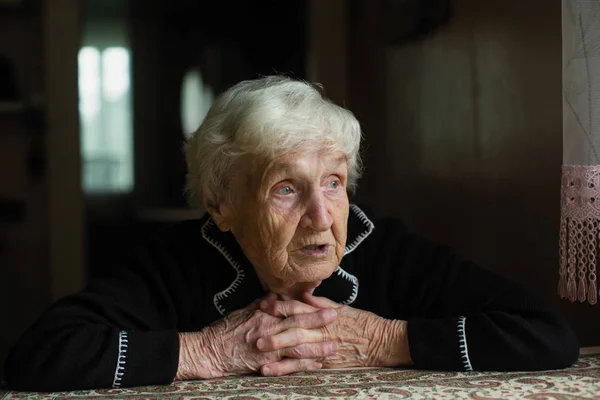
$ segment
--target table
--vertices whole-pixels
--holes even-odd
[[[537,372],[484,373],[474,372],[467,373],[423,371],[410,369],[369,368],[311,371],[278,378],[270,378],[257,376],[233,377],[199,381],[176,382],[166,386],[149,386],[119,390],[109,389],[48,393],[0,392],[0,400],[27,399],[190,399],[326,399],[349,398],[404,399],[534,399],[573,400],[600,399],[600,354],[582,355],[574,366],[564,370]]]

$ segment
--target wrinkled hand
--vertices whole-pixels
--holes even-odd
[[[307,341],[318,342],[327,342],[334,341],[338,343],[337,351],[318,360],[327,368],[337,368],[361,366],[393,366],[406,365],[411,363],[406,332],[406,322],[398,320],[387,320],[370,312],[338,304],[326,298],[313,296],[305,293],[302,298],[303,302],[273,300],[270,296],[269,301],[261,303],[261,310],[273,316],[280,317],[290,317],[300,314],[313,313],[319,310],[334,309],[337,313],[337,319],[331,323],[323,326],[319,329],[306,330],[302,329],[291,329],[272,335],[264,336],[258,341],[259,347],[262,351],[268,352],[291,348]],[[281,375],[288,372],[279,361],[266,365],[263,369],[263,375],[267,367],[271,375]]]
[[[221,376],[245,374],[260,370],[263,366],[276,363],[279,374],[322,368],[322,364],[317,361],[335,353],[337,349],[337,342],[330,340],[317,340],[323,336],[312,335],[336,320],[336,312],[331,310],[312,308],[310,313],[297,313],[286,318],[265,313],[259,307],[260,299],[247,307],[233,312],[224,318],[198,332],[180,333],[180,349],[179,366],[176,379],[212,378]],[[300,331],[308,332],[304,338],[300,338],[292,345],[269,350],[257,348],[257,340],[262,337],[268,337]],[[275,294],[265,297],[266,302],[274,302]],[[268,374],[268,369],[262,372]]]

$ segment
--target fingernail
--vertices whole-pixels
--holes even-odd
[[[263,375],[269,375],[271,372],[270,368],[266,367],[264,367],[263,370]]]
[[[259,340],[258,338],[257,345],[256,343],[258,349],[262,350],[263,348],[264,350],[265,344],[265,340],[261,338]]]
[[[314,369],[320,369],[322,368],[322,364],[320,363],[315,363],[314,365]]]
[[[337,316],[337,312],[335,310],[331,309],[328,309],[324,311],[324,314],[326,318],[335,318]]]
[[[260,308],[263,309],[263,308],[267,308],[269,304],[268,301],[264,300],[260,303]]]

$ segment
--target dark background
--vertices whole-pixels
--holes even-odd
[[[558,232],[562,125],[560,0],[290,0],[286,1],[98,0],[0,0],[0,322],[0,362],[23,330],[56,299],[81,288],[90,276],[104,273],[119,255],[163,226],[201,211],[186,209],[182,188],[186,171],[181,151],[180,91],[183,75],[192,67],[200,68],[205,82],[217,93],[240,80],[277,72],[324,83],[327,95],[354,112],[364,127],[366,171],[355,199],[386,215],[401,216],[413,230],[439,242],[451,245],[463,256],[526,285],[566,313],[576,329],[583,345],[600,345],[599,308],[558,299]],[[117,20],[126,22],[132,56],[132,75],[135,186],[131,193],[120,195],[88,195],[82,191],[77,81],[77,55],[86,26],[95,22]]]

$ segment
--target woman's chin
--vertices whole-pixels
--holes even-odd
[[[281,297],[292,297],[296,299],[300,297],[302,293],[306,292],[311,293],[320,285],[322,281],[330,277],[338,267],[338,260],[331,257],[329,259],[321,260],[309,263],[301,262],[306,260],[290,259],[282,268],[273,268],[261,277],[261,282],[265,290],[278,294]]]
[[[269,290],[280,295],[286,295],[293,294],[294,296],[299,295],[304,292],[312,293],[321,283],[324,280],[330,277],[337,267],[327,265],[324,269],[322,265],[317,267],[299,269],[287,274],[282,278],[275,279],[270,286]]]

